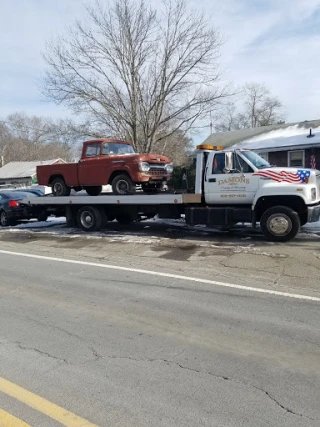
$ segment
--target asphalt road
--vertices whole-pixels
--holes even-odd
[[[112,426],[161,427],[165,426],[256,427],[308,427],[320,425],[320,368],[319,301],[296,298],[265,294],[255,291],[217,286],[213,284],[100,267],[0,253],[0,409],[32,426]]]

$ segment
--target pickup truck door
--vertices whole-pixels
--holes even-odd
[[[208,157],[206,168],[204,184],[205,195],[205,199],[208,204],[252,204],[256,193],[259,187],[259,177],[253,176],[254,171],[250,165],[241,157],[235,152],[228,154],[232,156],[233,169],[229,173],[226,169],[226,152],[211,152]]]
[[[82,186],[97,186],[103,184],[103,180],[102,176],[100,151],[101,143],[93,143],[87,145],[86,150],[84,158],[80,159],[78,167],[78,174],[79,184]]]

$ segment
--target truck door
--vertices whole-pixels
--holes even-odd
[[[258,189],[259,185],[259,177],[251,176],[254,172],[251,166],[240,156],[235,152],[213,152],[209,154],[206,169],[204,185],[205,195],[205,199],[208,204],[251,204]]]
[[[78,167],[78,172],[79,182],[81,186],[93,186],[97,185],[97,186],[102,184],[101,177],[100,169],[101,164],[100,160],[100,150],[101,144],[98,142],[87,144],[83,159],[80,159]]]

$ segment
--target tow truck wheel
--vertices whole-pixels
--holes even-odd
[[[135,188],[135,187],[131,179],[128,175],[124,174],[121,174],[116,176],[113,180],[111,184],[113,193],[119,195],[124,195],[129,194],[134,192]]]
[[[290,240],[295,237],[298,233],[300,229],[300,220],[299,216],[297,212],[290,208],[285,206],[276,206],[271,208],[270,208],[264,212],[261,218],[260,223],[261,228],[264,234],[268,239],[272,241],[285,242]]]
[[[71,191],[71,188],[67,186],[63,178],[61,177],[56,177],[58,178],[54,178],[51,184],[52,192],[54,196],[58,197],[65,196],[69,196]]]
[[[89,206],[85,206],[80,209],[79,210],[77,214],[77,222],[81,229],[87,232],[98,231],[100,230],[103,224],[103,219],[100,211],[98,208]]]
[[[88,195],[92,196],[96,196],[100,195],[100,194],[102,191],[102,186],[91,186],[89,187],[85,187],[85,189],[88,194]]]

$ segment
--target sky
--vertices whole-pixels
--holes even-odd
[[[271,92],[283,102],[287,122],[320,119],[319,101],[320,97],[320,85],[318,85],[320,69],[320,0],[188,0],[190,7],[203,10],[214,26],[220,30],[224,40],[221,59],[221,66],[225,80],[233,81],[236,86],[247,82],[263,82],[270,88]],[[63,34],[76,19],[84,20],[86,15],[84,4],[91,4],[95,0],[89,0],[84,3],[78,0],[1,0],[0,29],[0,120],[4,119],[7,115],[19,111],[31,114],[65,118],[71,114],[65,108],[45,99],[41,93],[40,88],[45,68],[45,64],[42,55],[46,41]]]

